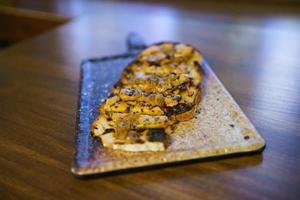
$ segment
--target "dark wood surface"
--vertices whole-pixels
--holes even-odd
[[[105,4],[94,9],[91,7],[90,12],[55,30],[18,44],[0,53],[0,199],[189,199],[299,199],[300,193],[300,83],[300,21],[298,16],[289,17],[273,16],[250,16],[244,17],[181,12],[176,9],[133,4]],[[192,163],[170,167],[150,169],[83,180],[76,179],[70,172],[70,166],[73,158],[74,136],[79,84],[79,65],[82,59],[91,57],[117,54],[125,51],[124,37],[131,31],[139,32],[149,43],[164,40],[174,40],[192,44],[201,50],[223,83],[266,140],[267,146],[263,154]]]
[[[29,10],[25,9],[0,6],[0,38],[4,38],[7,40],[15,42],[23,40],[30,38],[47,31],[65,23],[69,20],[68,18],[45,12]]]

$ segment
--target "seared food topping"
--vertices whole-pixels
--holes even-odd
[[[93,124],[93,135],[100,137],[104,146],[115,149],[127,151],[160,151],[165,150],[166,141],[168,137],[173,131],[174,123],[188,120],[194,117],[195,107],[200,99],[200,88],[201,78],[200,67],[202,56],[197,50],[187,45],[167,42],[158,44],[151,46],[143,51],[137,56],[136,60],[127,66],[123,72],[119,81],[112,90],[111,96],[101,105],[99,109],[100,115]]]

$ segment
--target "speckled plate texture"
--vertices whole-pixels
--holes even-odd
[[[137,153],[116,151],[104,148],[99,139],[92,137],[90,133],[91,124],[98,115],[98,106],[105,100],[109,94],[113,85],[117,82],[122,71],[135,57],[137,52],[145,47],[141,39],[135,34],[130,34],[127,40],[129,52],[122,55],[102,58],[98,58],[85,60],[82,64],[80,97],[78,109],[75,151],[75,158],[71,170],[75,175],[80,176],[96,174],[120,170],[189,160],[194,159],[198,159],[250,152],[262,150],[265,145],[264,139],[260,135],[204,60],[202,66],[205,75],[202,86],[202,100],[198,106],[195,118],[186,122],[179,123],[175,131],[170,137],[170,144],[164,152],[141,152]]]

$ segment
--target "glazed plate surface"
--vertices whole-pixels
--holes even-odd
[[[118,81],[122,70],[136,57],[136,51],[131,51],[131,53],[110,57],[91,59],[82,62],[81,80],[81,87],[78,108],[77,124],[74,161],[72,165],[71,170],[75,175],[80,176],[103,173],[125,169],[141,167],[183,161],[194,159],[198,159],[250,152],[262,150],[265,145],[264,139],[260,135],[222,84],[205,61],[202,61],[202,66],[204,73],[204,77],[202,87],[202,98],[200,103],[197,108],[196,116],[193,120],[180,123],[170,137],[170,143],[165,152],[141,152],[137,153],[116,151],[111,150],[103,147],[99,139],[92,137],[90,133],[91,124],[97,116],[99,104],[103,102],[110,93],[112,87]]]

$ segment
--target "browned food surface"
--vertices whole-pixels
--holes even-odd
[[[114,87],[110,96],[99,108],[100,115],[93,124],[93,135],[100,137],[104,146],[127,151],[157,151],[164,150],[167,136],[173,132],[174,126],[177,122],[191,120],[194,116],[195,107],[200,99],[200,86],[202,78],[200,71],[200,64],[202,57],[200,53],[189,45],[176,43],[166,42],[155,44],[142,51],[132,63],[127,66],[123,72],[119,81]]]
[[[100,199],[146,200],[151,199],[207,199],[211,200],[240,199],[250,200],[257,199],[275,200],[288,199],[299,199],[300,172],[300,92],[300,61],[298,57],[300,46],[300,5],[294,1],[285,1],[279,0],[274,3],[270,0],[262,1],[194,1],[168,1],[177,3],[177,7],[167,9],[161,6],[134,5],[107,1],[105,6],[102,1],[56,1],[52,0],[42,1],[30,0],[30,6],[41,7],[43,11],[52,10],[61,14],[68,13],[78,16],[78,12],[84,9],[85,13],[58,29],[23,42],[0,52],[1,116],[0,164],[1,168],[0,199]],[[201,49],[210,65],[228,90],[267,141],[267,147],[263,154],[187,164],[174,167],[159,168],[112,175],[85,181],[74,178],[69,169],[73,158],[74,138],[80,71],[79,63],[83,59],[108,55],[115,55],[125,51],[124,38],[128,32],[139,32],[149,43],[167,39],[186,42]],[[189,13],[181,7],[193,9],[194,13]]]

